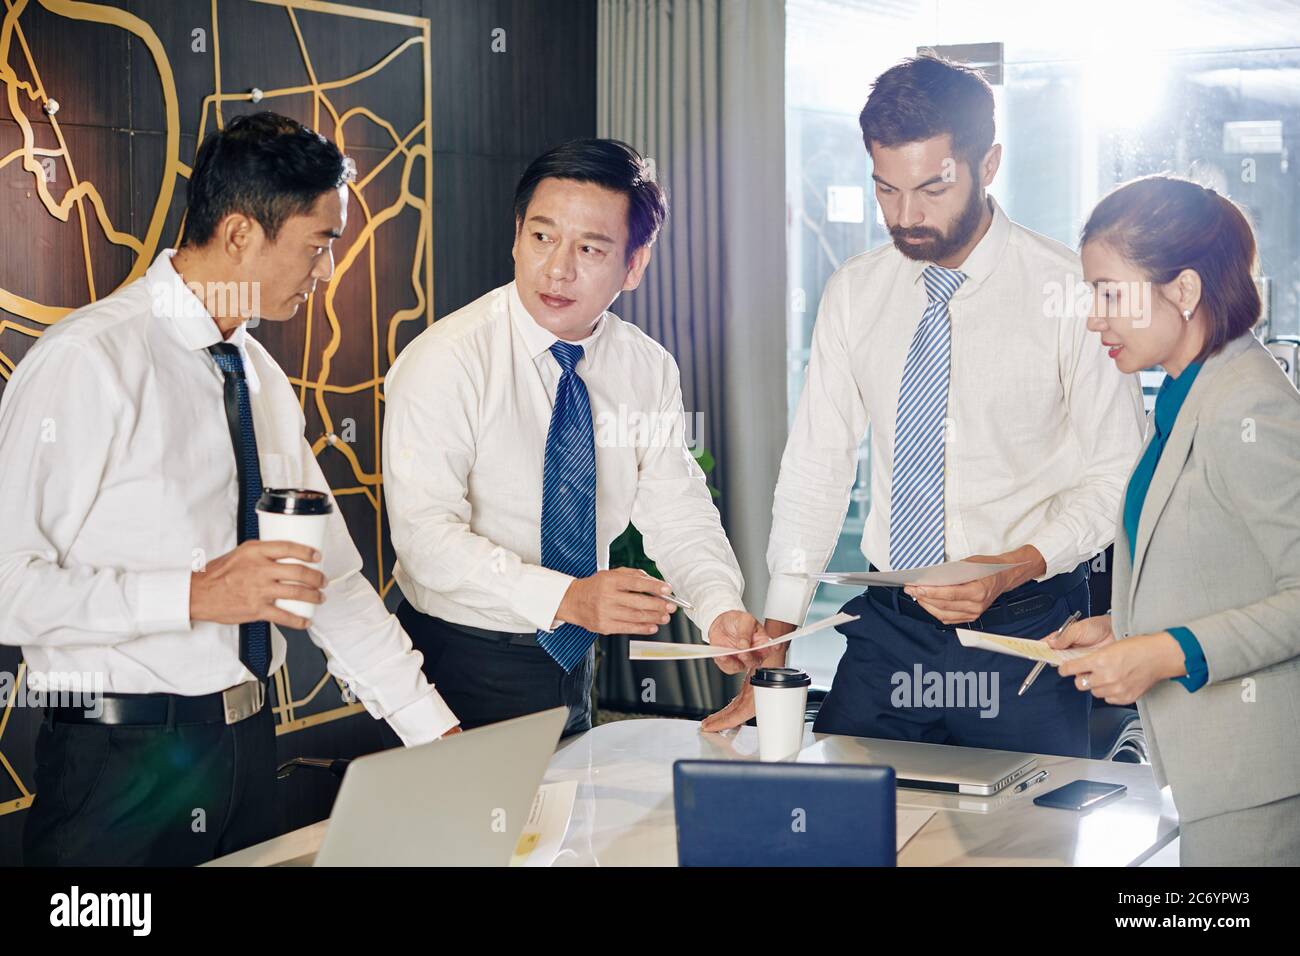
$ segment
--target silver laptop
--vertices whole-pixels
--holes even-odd
[[[359,758],[349,764],[331,813],[325,836],[313,862],[317,866],[508,866],[534,798],[569,714],[568,707],[561,707],[485,726],[415,747],[391,749]]]
[[[870,763],[894,767],[898,787],[977,795],[993,795],[1019,780],[1036,767],[1037,756],[1007,751],[893,740],[827,735],[819,737],[818,743],[800,754],[799,761],[820,760],[830,763]]]

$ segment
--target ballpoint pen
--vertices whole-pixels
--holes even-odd
[[[695,610],[694,606],[688,602],[672,594],[662,595],[661,593],[660,598],[681,608],[689,612]]]
[[[1018,692],[1018,696],[1023,695],[1036,679],[1046,665],[1047,661],[1039,661],[1031,671],[1021,686]],[[1074,611],[1056,633],[1056,636],[1063,634],[1068,627],[1082,617],[1082,611]]]
[[[1050,774],[1046,769],[1045,769],[1034,774],[1033,776],[1018,784],[1013,789],[1013,794],[1020,793],[1044,779]]]

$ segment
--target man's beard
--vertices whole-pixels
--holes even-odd
[[[979,225],[985,204],[981,189],[973,188],[970,199],[948,234],[944,235],[937,230],[927,228],[911,229],[892,227],[889,231],[896,248],[906,257],[917,261],[937,262],[948,258],[961,249],[970,239]],[[928,240],[916,243],[904,242],[905,237]]]

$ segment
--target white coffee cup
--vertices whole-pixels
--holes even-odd
[[[329,493],[303,489],[265,489],[257,505],[260,541],[286,541],[304,545],[317,551],[322,551],[328,520],[333,508]],[[309,620],[313,617],[317,605],[310,602],[277,598],[276,605],[281,609]],[[319,570],[320,563],[310,563],[284,557],[279,563],[303,564]]]
[[[760,759],[764,761],[779,761],[791,757],[801,749],[805,730],[805,715],[810,676],[798,669],[781,667],[777,668],[758,668],[749,681],[753,689],[759,739]]]

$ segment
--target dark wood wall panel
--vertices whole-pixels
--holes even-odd
[[[527,162],[546,148],[572,138],[594,135],[596,0],[369,0],[351,6],[429,20],[429,156],[412,160],[411,192],[431,204],[432,277],[420,271],[421,288],[432,293],[432,316],[443,316],[511,278],[512,188]],[[143,241],[168,176],[168,132],[163,80],[146,41],[122,26],[69,20],[30,1],[17,19],[39,76],[38,84],[20,44],[11,44],[8,63],[17,79],[60,101],[56,118],[79,178],[94,185],[115,228]],[[202,104],[215,90],[215,56],[220,43],[221,90],[227,94],[307,85],[310,79],[287,9],[281,3],[217,0],[215,31],[210,0],[120,0],[109,4],[142,20],[160,44],[178,104],[178,159],[192,164],[200,129],[212,130],[218,111]],[[69,310],[90,301],[77,211],[61,223],[45,209],[20,158],[0,167],[0,291]],[[343,334],[328,382],[344,386],[375,381],[370,302],[374,290],[380,347],[378,378],[388,370],[387,328],[393,314],[417,304],[409,273],[421,235],[421,213],[409,206],[377,229],[374,275],[365,252],[337,283],[334,302]],[[294,14],[319,82],[357,74],[421,33],[420,25],[341,17],[300,8]],[[425,117],[425,70],[421,38],[370,77],[327,93],[338,115],[369,108],[403,138]],[[338,716],[343,705],[331,680],[315,701],[291,714],[337,716],[307,728],[288,727],[279,738],[282,759],[299,754],[349,756],[392,744],[396,740],[366,715]],[[293,379],[316,380],[330,335],[319,294],[312,303],[310,336],[305,313],[286,323],[259,323],[253,330]],[[324,404],[337,432],[350,419],[356,430],[350,448],[362,473],[378,474],[376,389],[364,388],[351,395],[329,393]],[[383,515],[360,493],[338,499],[373,582],[389,585],[393,559]],[[285,829],[326,815],[335,790],[331,779],[300,772],[282,784]],[[91,216],[87,232],[97,299],[117,288],[138,263],[135,250],[109,241]],[[343,142],[364,178],[394,149],[391,132],[360,112],[346,120]],[[223,118],[265,107],[290,115],[338,141],[336,121],[309,91],[280,98],[222,104]],[[29,789],[38,712],[15,706],[0,738],[0,750]],[[23,793],[0,764],[0,865],[19,861]],[[5,360],[19,362],[44,326],[0,307],[0,359],[0,392],[10,376]],[[324,660],[303,635],[290,635],[290,698],[301,698],[324,674]],[[404,158],[398,155],[369,184],[363,194],[373,214],[399,199]],[[35,147],[58,150],[60,144],[40,102],[20,90],[18,110],[32,128]],[[183,218],[185,179],[176,175],[157,247],[175,246]],[[21,148],[21,130],[0,80],[0,160]],[[328,446],[318,456],[334,488],[360,487],[348,459]],[[303,390],[308,441],[319,440],[327,430],[311,389]],[[362,233],[364,216],[353,197],[338,260]],[[60,202],[72,182],[65,159],[55,156],[51,197]],[[398,351],[426,326],[426,313],[396,329]],[[16,647],[0,645],[0,671],[16,672],[21,661]],[[431,161],[432,196],[424,196],[425,164]],[[505,52],[493,52],[495,30],[504,30]],[[194,50],[194,30],[203,30],[204,50]],[[409,140],[412,147],[426,143],[422,130]]]

